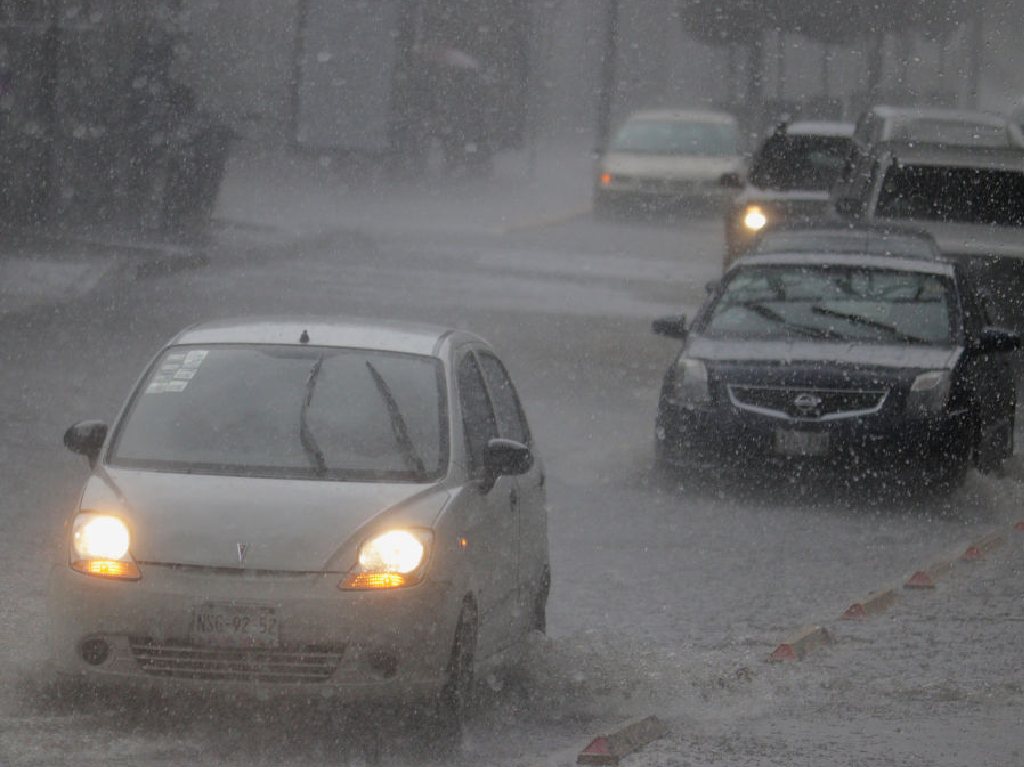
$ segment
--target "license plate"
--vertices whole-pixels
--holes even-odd
[[[196,607],[194,612],[191,638],[194,643],[209,646],[247,648],[251,647],[260,648],[276,647],[279,642],[279,622],[273,607],[258,605],[244,605],[225,603],[210,603]]]
[[[777,454],[788,456],[805,457],[821,456],[827,454],[829,446],[829,434],[822,432],[813,432],[786,430],[776,430],[775,447]]]

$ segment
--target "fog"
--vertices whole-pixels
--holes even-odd
[[[1014,0],[851,3],[715,0],[0,0],[0,719],[0,765],[569,765],[599,735],[624,765],[1020,765],[1024,489],[1017,410],[1024,318],[1024,48],[1024,4]],[[654,715],[659,725],[637,740],[621,728]],[[868,605],[863,620],[840,619],[852,605]],[[903,588],[915,573],[933,588]]]

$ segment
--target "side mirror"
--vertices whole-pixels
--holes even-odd
[[[652,322],[652,331],[654,334],[681,340],[685,339],[687,335],[687,320],[685,315],[664,317],[657,319]]]
[[[1006,353],[1020,350],[1024,345],[1024,339],[1016,332],[1003,328],[990,326],[983,328],[978,346],[979,351],[983,353]]]
[[[721,187],[727,189],[740,190],[744,188],[744,183],[739,173],[733,172],[723,174],[720,178],[719,183]]]
[[[90,420],[76,423],[67,429],[63,438],[65,447],[69,450],[84,456],[89,460],[90,466],[95,466],[108,433],[108,425],[100,421]]]
[[[863,211],[863,203],[859,198],[851,197],[844,197],[836,199],[835,208],[838,214],[845,217],[855,217],[860,215]]]
[[[490,439],[487,445],[486,468],[487,479],[484,486],[489,489],[500,476],[517,476],[527,473],[533,465],[534,459],[529,447],[517,441],[506,439]]]
[[[718,290],[721,284],[719,280],[711,280],[705,284],[705,291],[707,295],[714,295]]]

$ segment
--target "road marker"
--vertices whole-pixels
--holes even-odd
[[[975,561],[984,559],[986,553],[1006,542],[1006,536],[998,532],[993,532],[974,543],[968,546],[961,559],[965,561]]]
[[[896,593],[894,589],[887,590],[872,594],[859,601],[853,603],[841,616],[841,620],[854,620],[866,618],[870,615],[881,613],[890,607],[896,600]]]
[[[831,644],[833,640],[826,628],[811,626],[799,632],[779,645],[768,658],[769,662],[780,662],[795,661],[803,659],[807,653],[817,648]]]
[[[621,759],[638,750],[649,743],[662,738],[667,734],[667,727],[656,716],[650,716],[643,719],[629,723],[614,732],[594,738],[579,754],[576,761],[577,765],[618,765]]]
[[[935,581],[953,569],[953,560],[948,560],[935,563],[926,569],[916,571],[908,580],[904,585],[904,588],[913,589],[931,589],[935,588]]]

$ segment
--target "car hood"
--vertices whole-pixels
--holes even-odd
[[[952,255],[977,256],[1011,256],[1024,257],[1024,229],[980,224],[970,224],[909,220],[894,221],[890,223],[916,226],[931,234],[942,253]]]
[[[131,553],[138,562],[240,568],[239,544],[245,545],[244,569],[256,570],[316,572],[326,569],[340,549],[364,529],[383,522],[431,527],[449,494],[431,485],[294,480],[184,474],[110,468],[92,476],[82,497],[82,509],[114,509],[124,516],[132,532]]]
[[[622,175],[672,179],[681,179],[703,181],[718,181],[722,175],[729,173],[742,173],[743,162],[741,157],[700,157],[635,154],[611,152],[603,158],[602,166],[605,172]]]
[[[780,364],[813,363],[834,364],[861,367],[878,367],[898,369],[952,369],[963,350],[959,347],[935,347],[877,344],[765,341],[748,341],[716,339],[697,336],[690,339],[685,356],[710,362],[756,362]]]

